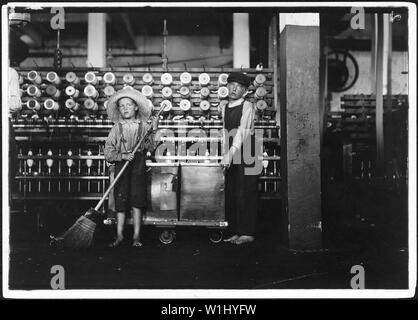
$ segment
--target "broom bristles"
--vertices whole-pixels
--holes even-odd
[[[67,248],[86,248],[91,246],[93,242],[93,237],[96,227],[96,223],[89,219],[84,216],[80,216],[72,226],[59,237],[51,237],[51,239],[59,245],[61,245]]]

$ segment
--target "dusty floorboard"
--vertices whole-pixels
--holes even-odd
[[[353,203],[346,189],[333,188],[328,194],[333,201],[324,201],[324,249],[316,252],[303,252],[287,250],[279,241],[277,234],[277,203],[271,208],[266,207],[260,219],[257,242],[240,247],[225,243],[214,244],[209,241],[206,230],[199,228],[178,228],[176,241],[168,246],[159,243],[157,230],[149,226],[144,227],[143,240],[144,246],[140,248],[131,247],[129,241],[121,248],[112,249],[107,247],[112,237],[111,229],[99,229],[95,246],[89,250],[76,251],[57,249],[49,246],[47,234],[40,235],[33,232],[27,217],[17,214],[12,218],[10,264],[10,289],[50,289],[51,271],[52,265],[62,265],[65,270],[66,289],[313,289],[317,288],[332,289],[350,289],[350,270],[353,265],[363,265],[365,270],[365,288],[386,289],[408,288],[408,268],[407,225],[402,217],[402,210],[397,201],[390,201],[378,194],[368,194]]]

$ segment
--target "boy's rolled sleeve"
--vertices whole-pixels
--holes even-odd
[[[233,140],[232,147],[234,147],[235,151],[239,150],[241,147],[244,141],[246,141],[247,137],[254,132],[254,117],[255,111],[252,104],[248,102],[245,102],[244,105],[242,115],[240,122],[240,126],[239,126],[236,134]]]
[[[117,136],[116,131],[116,126],[114,126],[111,130],[105,144],[104,153],[105,158],[108,162],[112,163],[122,161],[122,155],[118,146]]]

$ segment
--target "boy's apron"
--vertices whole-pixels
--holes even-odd
[[[232,163],[225,175],[225,190],[226,194],[225,205],[226,217],[232,232],[244,235],[255,235],[256,230],[257,214],[258,186],[258,175],[245,175],[244,172],[245,167],[250,167],[253,165],[245,165],[243,158],[243,146],[251,144],[252,154],[254,156],[255,135],[250,135],[240,148],[241,156],[241,164]],[[243,108],[243,104],[230,108],[225,105],[224,120],[224,128],[229,131],[238,128],[240,124]],[[235,135],[229,137],[229,149],[231,146]]]
[[[145,162],[146,158],[146,150],[141,150],[136,153],[134,158],[128,166],[116,184],[114,190],[115,204],[115,208],[118,212],[130,210],[131,207],[142,208],[146,208],[147,204],[147,186]],[[122,123],[119,123],[119,130],[121,138],[121,148],[123,144],[126,152],[126,141],[123,135]],[[124,165],[124,161],[115,164],[115,177],[117,175]],[[141,135],[140,132],[142,128],[138,124],[137,137],[138,142]]]

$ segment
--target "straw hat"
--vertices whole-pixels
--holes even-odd
[[[115,123],[119,122],[122,118],[118,108],[118,101],[123,98],[129,98],[133,100],[137,104],[139,111],[137,114],[137,118],[144,122],[147,121],[152,112],[152,107],[148,102],[144,95],[137,90],[127,87],[126,87],[113,94],[109,99],[107,105],[107,110],[108,118]]]

